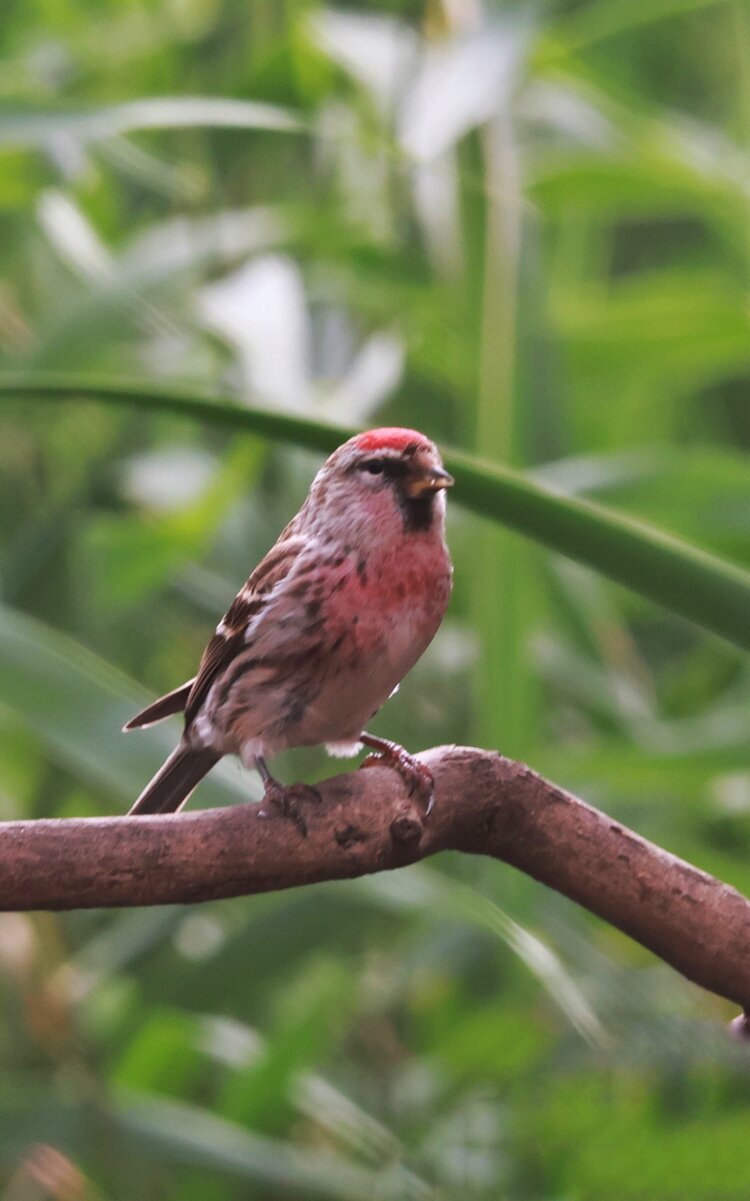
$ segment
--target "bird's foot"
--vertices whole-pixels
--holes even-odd
[[[428,817],[434,806],[435,800],[433,774],[427,766],[418,760],[397,743],[363,733],[359,739],[363,744],[378,753],[369,756],[361,763],[361,768],[386,765],[391,766],[399,773],[407,785],[410,795],[418,795],[424,804],[424,817]]]
[[[264,786],[264,795],[262,807],[259,812],[260,817],[270,817],[272,807],[280,811],[285,818],[293,823],[302,836],[306,837],[308,830],[307,823],[300,807],[301,803],[313,801],[319,804],[322,800],[321,794],[315,787],[302,783],[296,783],[286,787],[280,783],[271,775],[262,759],[258,758],[256,764]]]
[[[301,803],[311,801],[319,803],[323,800],[317,788],[300,782],[286,787],[274,781],[264,786],[264,796],[263,805],[260,811],[260,817],[270,817],[270,805],[279,810],[284,817],[291,821],[304,838],[308,831],[307,823],[300,807]]]

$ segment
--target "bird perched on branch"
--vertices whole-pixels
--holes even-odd
[[[444,534],[445,491],[454,481],[444,469],[437,447],[425,436],[411,429],[383,428],[359,434],[338,448],[318,472],[302,507],[243,586],[207,646],[195,677],[133,717],[124,730],[146,727],[182,710],[186,721],[181,742],[131,807],[132,815],[178,811],[204,775],[226,754],[235,754],[262,777],[266,802],[274,803],[305,829],[296,801],[314,790],[302,784],[285,788],[270,775],[265,759],[284,749],[321,744],[333,755],[352,755],[363,745],[380,753],[374,761],[390,763],[432,804],[432,779],[428,770],[397,744],[367,734],[365,727],[431,642],[443,618],[451,590],[452,568]]]

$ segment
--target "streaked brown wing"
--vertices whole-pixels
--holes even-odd
[[[236,604],[241,602],[266,596],[278,583],[288,575],[297,563],[301,554],[309,545],[305,538],[298,536],[289,536],[278,542],[271,548],[252,573],[227,614],[228,623]]]
[[[186,726],[193,721],[213,683],[239,652],[247,646],[246,635],[249,622],[262,611],[274,586],[285,578],[298,560],[300,552],[306,544],[303,538],[293,537],[275,544],[253,572],[233,602],[205,650],[185,707]]]
[[[225,634],[215,634],[207,645],[200,663],[198,673],[191,689],[185,709],[186,726],[192,722],[200,708],[215,678],[225,668],[244,645],[244,627],[237,631]]]

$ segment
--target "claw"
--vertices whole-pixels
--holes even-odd
[[[428,767],[408,753],[405,749],[398,744],[363,733],[359,741],[379,753],[370,755],[363,761],[361,768],[382,765],[392,766],[401,775],[408,787],[410,795],[418,794],[425,805],[424,818],[428,817],[434,807],[435,800],[434,789],[434,777]]]
[[[300,809],[300,802],[309,801],[322,802],[322,797],[318,790],[310,785],[299,783],[284,787],[269,772],[262,757],[256,757],[256,764],[264,786],[264,795],[263,806],[258,813],[262,818],[271,816],[268,806],[272,806],[280,810],[283,816],[294,824],[302,837],[306,837],[308,830],[307,823]]]

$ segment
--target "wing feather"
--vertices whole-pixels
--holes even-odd
[[[184,710],[194,681],[191,680],[153,702],[126,723],[122,730],[127,731],[139,728],[145,728],[160,721],[169,716]]]
[[[289,537],[274,545],[254,571],[236,597],[206,648],[203,655],[185,707],[186,726],[190,724],[198,713],[213,683],[248,646],[255,624],[260,623],[275,591],[299,566],[302,553],[309,544],[303,537]]]

